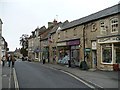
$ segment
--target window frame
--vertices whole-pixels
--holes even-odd
[[[113,17],[115,18],[110,19],[110,21],[111,33],[118,33],[119,23],[119,19],[117,17]],[[113,29],[116,29],[114,32]],[[117,26],[118,27],[115,26],[116,24]],[[117,21],[117,22],[116,23],[116,21]],[[114,26],[116,27],[113,27]]]
[[[113,59],[112,61],[113,55],[111,57],[111,62],[109,63],[110,62],[106,63],[108,62],[103,62],[103,48],[104,44],[102,44],[101,47],[101,63],[104,64],[113,64]],[[112,49],[112,44],[111,43],[107,43],[107,44],[111,44],[110,48],[111,46],[111,51]]]
[[[73,31],[73,36],[77,36],[77,28],[74,28]]]
[[[91,32],[95,32],[97,29],[97,23],[92,23],[92,28]]]
[[[107,32],[106,25],[105,26],[105,21],[103,20],[101,21],[100,22],[100,33],[103,34],[105,34],[102,32]],[[102,28],[102,26],[103,26],[103,27]]]

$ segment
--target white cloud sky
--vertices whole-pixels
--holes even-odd
[[[83,17],[101,10],[114,5],[118,3],[120,1],[118,0],[0,0],[0,18],[2,19],[3,23],[3,35],[4,37],[8,43],[10,50],[15,50],[16,47],[20,47],[19,43],[19,39],[22,34],[31,34],[31,31],[36,30],[34,29],[38,26],[40,27],[44,25],[47,26],[47,22],[52,21],[56,18],[59,20],[57,21],[63,21],[67,20],[71,21]],[[58,17],[55,16],[58,15]]]

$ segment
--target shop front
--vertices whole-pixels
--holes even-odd
[[[70,56],[71,64],[73,64],[75,66],[79,66],[80,62],[80,46],[79,48],[80,43],[80,39],[76,39],[78,40],[73,40],[67,41],[67,46],[71,47],[70,48]]]
[[[100,64],[101,68],[101,69],[108,70],[119,70],[120,68],[119,66],[120,62],[120,35],[116,36],[112,36],[103,38],[99,38],[98,41],[99,45],[100,43],[101,57],[100,61],[101,59],[101,66]]]
[[[59,42],[58,44],[57,42],[57,47],[58,55],[57,53],[58,57],[58,63],[67,64],[68,64],[67,60],[64,59],[66,52],[68,56],[70,59],[70,47],[66,45],[68,44],[65,42]]]
[[[45,60],[45,62],[49,62],[48,63],[50,62],[49,57],[49,47],[44,47],[43,50],[42,56],[42,60],[46,59]]]

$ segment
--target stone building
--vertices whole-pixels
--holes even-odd
[[[70,54],[70,59],[75,58],[76,61],[78,61],[78,64],[82,61],[85,60],[87,63],[89,68],[97,68],[103,70],[112,70],[114,69],[114,65],[120,62],[120,24],[119,26],[120,20],[120,8],[119,10],[120,4],[118,4],[103,10],[87,16],[73,21],[66,25],[62,28],[60,33],[57,34],[59,40],[57,42],[58,46],[60,44],[62,47],[62,49],[58,51],[62,52],[66,51],[67,52]],[[77,60],[76,56],[77,57],[80,58]],[[84,53],[85,50],[85,55]],[[78,52],[78,57],[77,55]]]
[[[118,70],[120,61],[120,4],[118,4],[100,11],[87,16],[70,22],[67,21],[63,23],[59,23],[54,20],[53,23],[51,22],[50,21],[48,26],[49,26],[44,32],[39,34],[40,40],[40,57],[39,57],[41,61],[43,58],[47,59],[47,61],[52,63],[54,62],[54,58],[56,58],[56,62],[58,62],[58,60],[64,57],[65,53],[67,53],[71,61],[73,61],[75,66],[80,66],[81,61],[86,61],[89,68],[93,68],[103,70]]]
[[[33,32],[32,30],[32,36],[31,34],[28,40],[28,58],[31,60],[35,60],[40,61],[41,60],[40,55],[41,50],[40,46],[41,48],[40,43],[40,37],[41,39],[40,34],[44,32],[45,32],[46,28],[45,26],[44,26],[40,28],[36,28]]]

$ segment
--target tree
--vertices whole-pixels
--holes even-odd
[[[20,44],[22,47],[20,51],[23,56],[27,56],[28,50],[28,40],[29,36],[27,34],[23,34],[20,38]]]
[[[23,34],[20,38],[20,46],[21,44],[22,48],[27,49],[28,47],[28,37],[29,37],[27,34]]]

